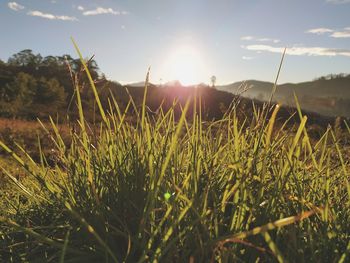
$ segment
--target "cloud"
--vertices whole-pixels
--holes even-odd
[[[279,39],[263,38],[257,38],[253,36],[244,36],[239,39],[246,41],[251,41],[255,40],[253,41],[264,42],[268,42],[279,43],[280,41]]]
[[[255,38],[252,36],[244,36],[240,38],[241,40],[248,41],[252,40]]]
[[[326,2],[336,4],[343,4],[350,3],[350,0],[326,0]]]
[[[328,56],[332,57],[337,56],[343,56],[350,57],[350,49],[337,49],[333,48],[315,47],[311,47],[293,46],[295,47],[288,48],[286,53],[290,55],[299,56]],[[244,48],[248,50],[260,52],[282,53],[283,53],[284,49],[283,47],[275,47],[267,45],[250,45],[246,46],[242,46],[242,48]]]
[[[269,42],[278,43],[281,41],[279,39],[275,39],[265,38],[259,38],[261,39],[256,39],[257,41],[264,42]]]
[[[83,12],[84,17],[85,16],[100,15],[104,14],[121,15],[126,15],[129,13],[125,11],[116,11],[111,8],[109,8],[97,7],[96,9],[92,10],[90,10]]]
[[[250,60],[254,59],[254,57],[246,56],[242,56],[242,59],[245,60]]]
[[[338,30],[327,28],[316,28],[306,31],[306,33],[310,33],[320,35],[327,34],[331,37],[336,38],[350,38],[350,27],[346,27],[342,30]]]
[[[308,30],[305,32],[308,33],[320,35],[327,33],[331,33],[335,31],[334,30],[327,28],[316,28]]]
[[[24,9],[25,7],[15,2],[9,2],[8,5],[9,8],[15,11],[19,11]]]
[[[336,38],[350,38],[350,29],[348,28],[347,27],[345,31],[337,31],[332,34],[331,33],[331,37]]]
[[[27,14],[31,16],[34,16],[43,18],[51,20],[55,20],[72,21],[77,21],[78,19],[76,17],[66,16],[65,15],[59,16],[48,13],[43,13],[40,11],[29,11]]]
[[[79,11],[84,11],[86,9],[84,7],[79,5],[77,8]]]

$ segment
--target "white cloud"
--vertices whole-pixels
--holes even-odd
[[[242,56],[242,59],[245,60],[250,60],[254,59],[254,57],[246,56]]]
[[[87,16],[96,15],[106,14],[119,15],[126,15],[129,13],[125,11],[116,11],[111,8],[109,8],[97,7],[96,9],[92,10],[90,10],[83,12],[83,15]]]
[[[275,39],[265,38],[260,38],[255,40],[258,40],[256,41],[263,42],[269,42],[278,43],[281,41],[279,39]]]
[[[348,28],[347,27],[345,31],[337,31],[332,34],[331,37],[336,38],[350,38],[350,29]]]
[[[254,39],[254,37],[252,36],[244,36],[240,38],[242,40],[249,41]]]
[[[121,25],[121,29],[124,30],[126,29],[125,25]]]
[[[342,30],[336,30],[328,28],[316,28],[306,31],[306,33],[310,33],[320,35],[327,34],[325,33],[329,34],[330,37],[337,38],[350,38],[350,27],[346,27]]]
[[[331,3],[336,4],[341,4],[350,3],[350,0],[327,0],[325,1]]]
[[[279,53],[283,52],[283,48],[278,47],[274,47],[267,45],[249,45],[247,46],[241,46],[241,47],[246,49],[249,50],[262,52],[263,51],[268,51],[274,53]]]
[[[253,36],[244,36],[239,39],[246,41],[251,41],[255,40],[253,41],[264,42],[268,42],[279,43],[280,41],[279,39],[263,38],[257,38]]]
[[[66,16],[65,15],[59,16],[48,13],[43,13],[40,11],[29,11],[27,14],[31,16],[34,16],[43,18],[51,20],[55,20],[72,21],[77,21],[78,19],[76,17]]]
[[[331,33],[335,31],[334,30],[327,28],[313,28],[315,29],[311,29],[305,32],[308,33],[320,35],[327,33]]]
[[[77,8],[79,11],[84,11],[84,7],[79,5]]]
[[[311,47],[293,46],[295,47],[288,48],[286,53],[290,55],[301,56],[332,56],[330,57],[337,56],[345,56],[350,57],[350,49],[336,49],[332,48],[316,47]],[[250,45],[246,46],[241,46],[247,50],[263,52],[279,53],[283,53],[284,49],[283,47],[275,47],[267,45]]]
[[[15,11],[19,11],[24,9],[25,7],[15,2],[9,2],[8,5],[9,8]]]

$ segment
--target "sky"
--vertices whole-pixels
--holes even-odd
[[[77,57],[70,38],[74,38],[86,58],[94,55],[101,70],[109,79],[125,83],[130,83],[144,80],[148,67],[151,67],[151,82],[156,83],[163,83],[177,79],[184,84],[209,83],[212,75],[216,76],[218,84],[225,84],[248,79],[274,81],[284,48],[288,48],[279,81],[280,83],[305,81],[332,73],[350,73],[350,0],[163,0],[20,0],[12,1],[0,0],[0,59],[6,61],[12,55],[24,49],[32,49],[35,54],[39,53],[43,56],[70,54]]]

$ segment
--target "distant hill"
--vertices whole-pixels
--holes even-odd
[[[274,97],[274,101],[290,106],[294,106],[295,105],[293,93],[296,94],[303,109],[330,116],[337,116],[350,117],[350,75],[331,75],[326,77],[322,77],[313,81],[298,83],[297,84],[289,83],[278,85],[276,93]],[[254,80],[249,80],[244,82],[238,82],[227,85],[215,87],[218,89],[236,94],[240,94],[245,97],[265,101],[269,99],[273,87],[273,83]]]
[[[144,87],[145,85],[145,81],[142,81],[138,82],[125,84],[125,86],[130,87]]]
[[[192,86],[183,86],[179,83],[174,82],[173,85],[158,85],[150,84],[148,88],[146,104],[150,113],[157,113],[161,107],[165,111],[173,106],[174,100],[179,101],[175,108],[175,118],[181,115],[181,105],[184,106],[187,99],[197,97],[197,110],[199,110],[198,105],[200,97],[201,103],[202,119],[205,121],[221,119],[226,111],[230,106],[233,101],[237,101],[236,114],[241,121],[248,120],[248,124],[253,117],[253,102],[257,108],[262,107],[263,103],[260,101],[235,95],[226,91],[216,89],[203,84]],[[144,90],[144,86],[122,86],[109,82],[106,89],[101,93],[102,103],[106,105],[109,92],[112,92],[120,107],[124,109],[131,95],[137,108],[141,107],[143,99]],[[308,125],[315,128],[316,133],[312,137],[318,136],[318,134],[322,134],[330,123],[332,126],[335,122],[335,117],[323,116],[315,112],[303,111],[308,117]],[[277,119],[278,123],[281,124],[297,111],[294,107],[282,106]],[[301,122],[297,114],[290,120],[289,125]],[[194,104],[192,100],[188,112],[188,117],[192,118],[193,106]],[[135,113],[131,111],[129,116],[133,116]]]

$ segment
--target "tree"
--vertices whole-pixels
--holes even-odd
[[[10,82],[12,82],[14,78],[16,75],[16,71],[12,70],[12,68],[6,63],[1,61],[0,64],[0,89],[4,86]]]
[[[8,63],[12,65],[20,66],[24,67],[28,66],[33,67],[35,68],[39,66],[42,60],[42,56],[40,54],[34,55],[31,49],[27,49],[23,50],[9,58]]]
[[[37,81],[37,92],[35,98],[35,102],[38,104],[44,105],[48,106],[55,111],[61,106],[63,105],[66,97],[64,90],[64,89],[57,80],[58,79],[52,78],[48,80],[46,78],[42,77]]]
[[[216,80],[217,80],[216,76],[213,75],[210,80],[211,80],[211,86],[214,88],[216,84]]]
[[[59,66],[57,57],[53,56],[45,56],[47,57],[43,58],[41,65],[43,67],[55,67]]]
[[[22,113],[27,113],[31,107],[33,102],[34,97],[36,93],[36,89],[37,83],[35,79],[31,75],[21,72],[14,78],[13,82],[7,84],[1,87],[0,92],[0,112],[8,116],[16,116]]]
[[[40,115],[42,117],[59,112],[66,112],[66,106],[74,95],[76,79],[80,87],[87,87],[90,85],[83,66],[80,60],[74,58],[69,55],[57,56],[47,56],[43,58],[40,54],[35,54],[29,49],[25,49],[11,56],[6,63],[0,60],[0,115],[10,117],[36,117]],[[94,80],[99,91],[105,84],[109,82],[105,77],[101,75],[96,61],[92,57],[85,60],[93,80]],[[81,88],[81,96],[84,104],[88,104],[93,96],[89,88]]]

